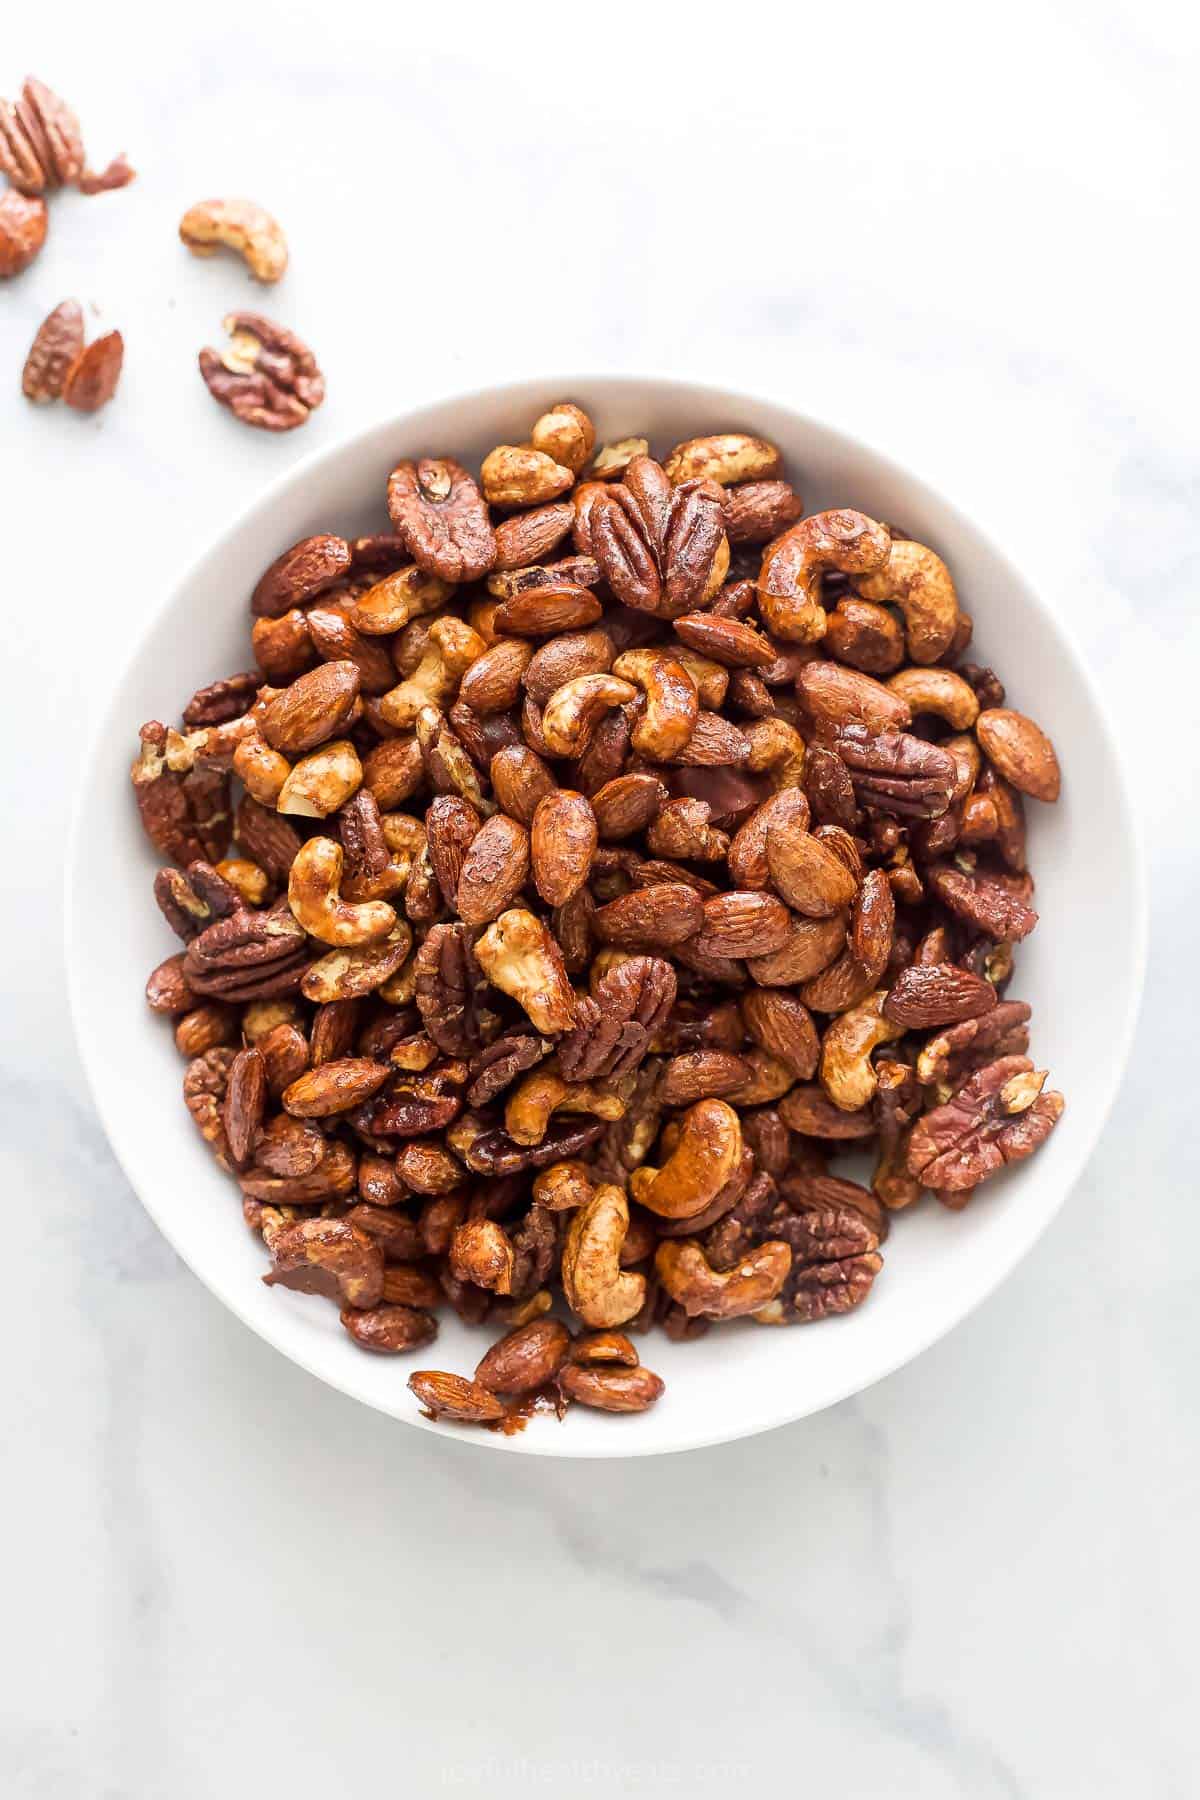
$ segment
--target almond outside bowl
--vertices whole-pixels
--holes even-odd
[[[983,1301],[1031,1248],[1070,1193],[1110,1111],[1127,1057],[1143,977],[1146,910],[1138,836],[1116,745],[1080,656],[1046,603],[972,523],[916,477],[851,438],[774,402],[687,382],[578,375],[534,381],[457,397],[376,424],[291,471],[219,534],[156,612],[117,682],[84,771],[67,861],[67,968],[77,1037],[100,1117],[121,1165],[151,1216],[189,1267],[246,1325],[316,1377],[406,1424],[507,1455],[642,1457],[728,1441],[802,1418],[865,1388],[933,1344]],[[1068,1099],[1063,1121],[1037,1156],[988,1183],[958,1215],[927,1202],[896,1222],[872,1296],[857,1312],[816,1326],[771,1330],[743,1321],[681,1346],[654,1332],[640,1344],[645,1361],[666,1379],[666,1395],[646,1414],[614,1418],[576,1406],[563,1424],[539,1415],[512,1437],[425,1420],[405,1383],[412,1367],[433,1366],[469,1374],[495,1334],[443,1315],[438,1340],[414,1357],[373,1357],[353,1344],[328,1301],[264,1285],[265,1249],[243,1223],[236,1188],[211,1157],[181,1102],[182,1065],[165,1022],[149,1013],[142,994],[149,970],[178,946],[151,900],[156,858],[139,825],[128,776],[141,721],[174,718],[194,689],[248,663],[248,596],[262,568],[295,539],[322,529],[352,535],[385,527],[385,478],[400,457],[452,453],[474,467],[497,442],[517,442],[544,405],[566,395],[589,409],[602,441],[647,434],[659,454],[688,435],[743,429],[778,443],[808,511],[847,505],[895,521],[946,558],[975,627],[974,658],[997,665],[1013,703],[1052,732],[1064,771],[1063,799],[1054,809],[1030,803],[1030,851],[1042,924],[1020,949],[1013,993],[1033,1005],[1033,1053]]]

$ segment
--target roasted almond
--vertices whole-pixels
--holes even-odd
[[[341,734],[350,721],[358,698],[361,683],[360,670],[352,661],[336,661],[323,664],[301,676],[269,703],[263,714],[262,734],[274,749],[287,756],[300,755]]]
[[[283,1093],[282,1100],[286,1111],[296,1118],[319,1118],[347,1111],[379,1092],[392,1073],[389,1066],[368,1058],[347,1057],[328,1061],[299,1077]]]

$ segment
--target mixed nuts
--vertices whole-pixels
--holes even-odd
[[[1065,1104],[1028,1057],[1029,1007],[1007,997],[1015,946],[1038,922],[1025,852],[1024,799],[1055,800],[1059,770],[1050,740],[967,655],[972,626],[937,551],[851,508],[806,515],[775,446],[737,431],[690,439],[656,461],[643,438],[600,446],[586,410],[563,401],[484,459],[480,480],[449,456],[400,461],[386,485],[390,529],[355,541],[322,532],[281,551],[251,593],[253,669],[217,679],[187,702],[179,729],[149,721],[131,775],[143,825],[164,862],[154,894],[184,946],[150,975],[148,1004],[171,1021],[186,1064],[184,1100],[272,1258],[267,1280],[333,1297],[349,1336],[373,1353],[410,1352],[434,1340],[440,1308],[503,1330],[469,1378],[427,1368],[409,1386],[432,1415],[510,1430],[540,1403],[640,1412],[663,1393],[633,1341],[655,1323],[680,1340],[741,1316],[768,1325],[814,1322],[861,1305],[879,1272],[891,1218],[929,1192],[950,1209],[1047,1139]],[[298,352],[259,336],[280,362],[252,371],[231,406],[305,405]],[[866,1181],[829,1170],[839,1150],[874,1152]]]

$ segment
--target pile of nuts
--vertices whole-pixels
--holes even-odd
[[[143,825],[164,858],[155,897],[185,946],[149,977],[149,1005],[174,1019],[187,1105],[272,1257],[268,1281],[332,1296],[355,1343],[378,1353],[410,1351],[434,1339],[440,1307],[505,1330],[470,1378],[426,1369],[409,1386],[433,1415],[510,1429],[541,1401],[639,1412],[663,1392],[632,1341],[655,1322],[679,1340],[740,1316],[766,1324],[809,1323],[859,1306],[877,1278],[891,1218],[929,1190],[948,1208],[1044,1142],[1064,1108],[1027,1056],[1030,1007],[1006,997],[1015,946],[1037,923],[1025,853],[1024,797],[1054,801],[1060,778],[1051,742],[967,653],[972,624],[936,551],[852,509],[805,516],[774,445],[734,431],[687,441],[656,462],[643,438],[596,447],[591,419],[564,401],[484,459],[479,481],[449,456],[400,461],[387,482],[391,533],[352,540],[322,533],[290,546],[264,572],[251,595],[253,669],[218,680],[188,702],[179,730],[148,722],[131,775]],[[872,1149],[870,1185],[830,1172],[831,1156]]]

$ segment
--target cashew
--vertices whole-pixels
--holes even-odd
[[[266,285],[279,281],[287,266],[288,254],[286,239],[277,221],[259,205],[247,199],[214,199],[200,202],[187,209],[179,225],[179,237],[196,256],[210,256],[222,245],[243,256],[252,277]]]
[[[861,575],[885,565],[892,542],[886,527],[853,510],[838,510],[811,515],[778,538],[765,552],[758,580],[759,611],[774,635],[795,643],[816,643],[826,632],[826,616],[821,601],[821,575],[826,568]]]
[[[590,1113],[601,1119],[613,1121],[625,1116],[626,1102],[611,1083],[565,1082],[552,1064],[543,1064],[525,1076],[509,1097],[505,1111],[505,1129],[519,1143],[528,1145],[540,1143],[545,1135],[551,1116],[559,1111]]]
[[[825,1030],[819,1071],[821,1083],[830,1099],[843,1111],[855,1112],[868,1105],[876,1091],[879,1079],[870,1058],[877,1047],[902,1035],[904,1027],[893,1024],[881,1014],[887,990],[878,989],[862,1001],[833,1019]]]
[[[944,668],[921,667],[905,669],[891,677],[886,684],[891,691],[899,694],[909,705],[914,716],[924,713],[941,717],[958,732],[965,732],[975,723],[980,711],[979,701],[974,691],[961,675]]]
[[[444,604],[454,590],[452,585],[414,565],[409,565],[390,574],[358,596],[349,608],[349,623],[365,636],[389,635],[404,628],[415,618],[435,611]]]
[[[723,486],[775,478],[781,473],[782,461],[779,450],[767,441],[739,433],[724,433],[685,441],[673,448],[662,466],[673,487],[692,479],[708,479]]]
[[[719,860],[726,856],[730,842],[728,834],[710,826],[711,808],[707,802],[698,799],[680,798],[664,804],[647,829],[646,842],[653,855],[670,859]]]
[[[883,567],[853,570],[855,591],[864,599],[897,604],[905,619],[907,652],[915,663],[932,664],[945,653],[953,641],[960,617],[954,585],[946,565],[933,551],[915,542],[900,539],[891,541],[889,554]]]
[[[561,1280],[570,1307],[585,1324],[598,1329],[608,1329],[626,1322],[640,1310],[645,1296],[645,1277],[620,1269],[620,1253],[629,1225],[628,1205],[621,1188],[605,1183],[573,1213],[562,1255]]]
[[[264,903],[270,887],[270,879],[262,868],[255,862],[242,858],[226,858],[216,864],[217,873],[234,888],[246,905],[256,908]]]
[[[421,821],[403,813],[382,813],[381,822],[385,843],[390,853],[388,863],[376,874],[357,873],[343,877],[342,888],[345,898],[357,902],[372,900],[390,899],[405,890],[414,865],[423,854],[426,846],[426,831]]]
[[[542,714],[541,727],[544,740],[552,756],[566,757],[576,755],[582,747],[587,734],[605,712],[635,700],[638,690],[629,682],[605,673],[594,673],[576,677],[566,682],[551,695]]]
[[[595,1191],[588,1168],[576,1159],[553,1164],[538,1173],[532,1184],[532,1196],[534,1203],[551,1212],[573,1210],[591,1198]]]
[[[399,729],[413,725],[424,707],[431,706],[443,710],[454,694],[462,674],[486,649],[485,641],[472,628],[453,616],[438,617],[429,628],[424,651],[416,667],[406,679],[381,697],[379,703],[381,715],[390,726]]]
[[[638,437],[628,437],[603,446],[595,455],[590,472],[590,480],[595,483],[621,480],[632,461],[649,453],[649,443],[647,439]]]
[[[243,739],[234,751],[232,766],[251,797],[264,806],[274,807],[290,773],[291,766],[283,755],[269,747],[260,735],[254,734]]]
[[[514,1247],[506,1232],[498,1223],[486,1218],[467,1220],[455,1229],[449,1249],[450,1270],[458,1279],[506,1296],[511,1292],[515,1261]]]
[[[653,650],[640,649],[624,652],[612,665],[612,675],[641,687],[646,697],[645,711],[631,733],[631,744],[635,751],[651,760],[665,761],[677,756],[692,738],[699,712],[699,699],[695,685],[680,661]]]
[[[767,772],[770,777],[773,791],[797,787],[802,779],[805,759],[805,744],[797,729],[782,718],[772,717],[745,724],[741,728],[751,747],[746,766],[753,773]]]
[[[349,740],[341,739],[325,745],[294,764],[279,793],[276,805],[278,811],[290,815],[323,818],[335,811],[356,792],[362,781],[362,767],[353,744]]]
[[[576,1004],[556,941],[543,921],[522,908],[506,910],[481,936],[475,946],[475,956],[493,984],[519,1002],[538,1031],[548,1035],[559,1035],[575,1022]]]
[[[661,1169],[644,1166],[633,1173],[630,1184],[634,1198],[653,1212],[672,1219],[689,1219],[702,1211],[732,1176],[742,1155],[742,1134],[737,1112],[723,1100],[702,1100],[682,1115],[678,1143]]]
[[[740,1317],[757,1310],[778,1296],[791,1269],[792,1251],[788,1244],[771,1240],[755,1247],[729,1271],[715,1271],[697,1240],[684,1238],[661,1241],[655,1256],[655,1269],[664,1288],[689,1316],[701,1315],[718,1319]]]
[[[555,499],[573,486],[575,477],[570,469],[562,466],[550,455],[528,446],[501,445],[492,450],[482,463],[480,474],[484,496],[491,505],[518,507],[539,505]]]
[[[329,838],[315,837],[303,844],[289,871],[288,900],[293,916],[308,934],[333,947],[355,947],[378,942],[387,937],[397,922],[394,908],[379,900],[356,905],[341,898],[340,888],[344,859],[341,845]]]
[[[531,447],[576,475],[582,470],[592,452],[595,442],[595,428],[590,418],[582,409],[570,402],[559,402],[536,420],[530,435]]]
[[[701,707],[710,710],[719,710],[725,700],[729,685],[730,673],[729,667],[688,647],[676,646],[669,652],[659,652],[659,654],[669,654],[688,674],[696,688]]]

